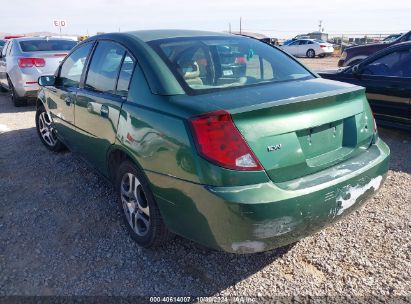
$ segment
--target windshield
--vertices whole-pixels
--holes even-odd
[[[255,39],[239,37],[195,37],[191,38],[176,38],[152,41],[148,44],[161,56],[185,90],[191,93],[201,93],[235,87],[241,87],[258,84],[314,78],[310,72],[297,62],[279,50]]]
[[[28,52],[59,51],[69,51],[78,43],[72,40],[47,40],[43,39],[41,40],[32,40],[20,41],[19,43],[22,51],[24,52]]]

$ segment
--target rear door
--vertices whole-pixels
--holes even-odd
[[[367,87],[367,97],[373,110],[378,118],[382,119],[386,118],[391,119],[395,117],[406,123],[411,123],[411,108],[410,104],[411,90],[411,48],[396,50],[362,66],[359,78],[357,84]]]
[[[125,48],[119,44],[109,41],[99,41],[96,47],[89,65],[83,88],[79,90],[76,101],[75,114],[75,123],[82,139],[78,141],[77,148],[89,162],[99,169],[104,173],[106,169],[106,153],[115,140],[120,112],[123,102],[127,99],[128,87],[135,64],[135,60]]]
[[[8,49],[11,42],[8,40],[4,46],[1,53],[0,64],[0,85],[6,88],[8,87],[7,80],[7,73],[6,58]]]
[[[58,136],[71,148],[75,147],[74,143],[76,142],[76,132],[74,124],[74,110],[76,97],[80,84],[86,62],[92,48],[92,43],[86,43],[78,48],[69,56],[65,59],[59,70],[56,80],[55,87],[49,87],[46,91],[46,100],[49,110],[57,131]]]

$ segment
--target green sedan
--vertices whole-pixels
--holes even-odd
[[[380,139],[363,87],[322,79],[283,51],[251,38],[211,32],[171,30],[154,30],[97,35],[76,46],[64,60],[54,75],[39,77],[41,89],[37,101],[36,124],[40,139],[49,150],[58,151],[66,147],[83,158],[114,184],[126,226],[132,238],[142,247],[152,247],[170,240],[177,234],[216,249],[237,253],[251,253],[269,250],[295,242],[334,222],[359,207],[382,186],[389,166],[389,147]]]

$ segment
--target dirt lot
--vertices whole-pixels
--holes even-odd
[[[410,193],[411,171],[411,134],[402,131],[381,129],[379,134],[391,146],[392,162],[387,181],[379,193],[362,208],[335,225],[301,241],[293,246],[255,255],[236,255],[213,251],[179,237],[166,246],[153,250],[140,249],[127,235],[119,214],[111,186],[70,153],[52,153],[42,146],[34,127],[34,107],[14,108],[5,94],[0,94],[0,295],[133,295],[252,296],[329,295],[380,296],[411,295],[411,197]]]
[[[313,70],[316,71],[331,69],[336,69],[338,68],[337,64],[339,59],[339,57],[327,57],[325,58],[299,58],[297,59]]]

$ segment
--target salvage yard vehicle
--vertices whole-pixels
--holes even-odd
[[[283,51],[251,38],[211,32],[175,30],[154,30],[97,35],[79,44],[64,60],[55,74],[38,78],[43,89],[38,94],[36,124],[40,139],[49,150],[58,151],[65,146],[91,164],[115,185],[120,209],[131,237],[141,246],[149,247],[161,244],[177,234],[216,249],[237,253],[247,253],[265,251],[294,242],[334,222],[359,207],[382,186],[389,166],[389,148],[379,137],[363,88],[320,78]],[[223,72],[219,49],[230,49],[244,58],[245,74],[234,77]]]
[[[378,123],[382,125],[398,127],[411,130],[411,42],[396,44],[369,57],[355,66],[340,70],[326,71],[318,72],[324,78],[346,82],[362,86],[366,88],[366,94]]]
[[[377,52],[394,45],[397,44],[409,41],[411,41],[411,31],[408,32],[401,35],[397,38],[392,40],[387,41],[383,41],[379,43],[376,43],[346,48],[343,52],[338,62],[338,67],[343,67],[352,66],[357,64],[369,56]]]
[[[54,74],[60,62],[77,43],[75,41],[66,39],[45,37],[24,37],[22,38],[12,38],[8,39],[0,55],[0,89],[9,91],[11,99],[15,106],[21,106],[26,104],[28,98],[36,98],[39,88],[37,81],[40,75]]]
[[[281,49],[294,56],[299,57],[303,57],[305,56],[309,58],[313,58],[317,56],[321,57],[328,56],[332,55],[334,53],[334,49],[332,44],[325,42],[321,40],[313,39],[299,39],[301,40],[296,40],[291,43],[280,46]]]

